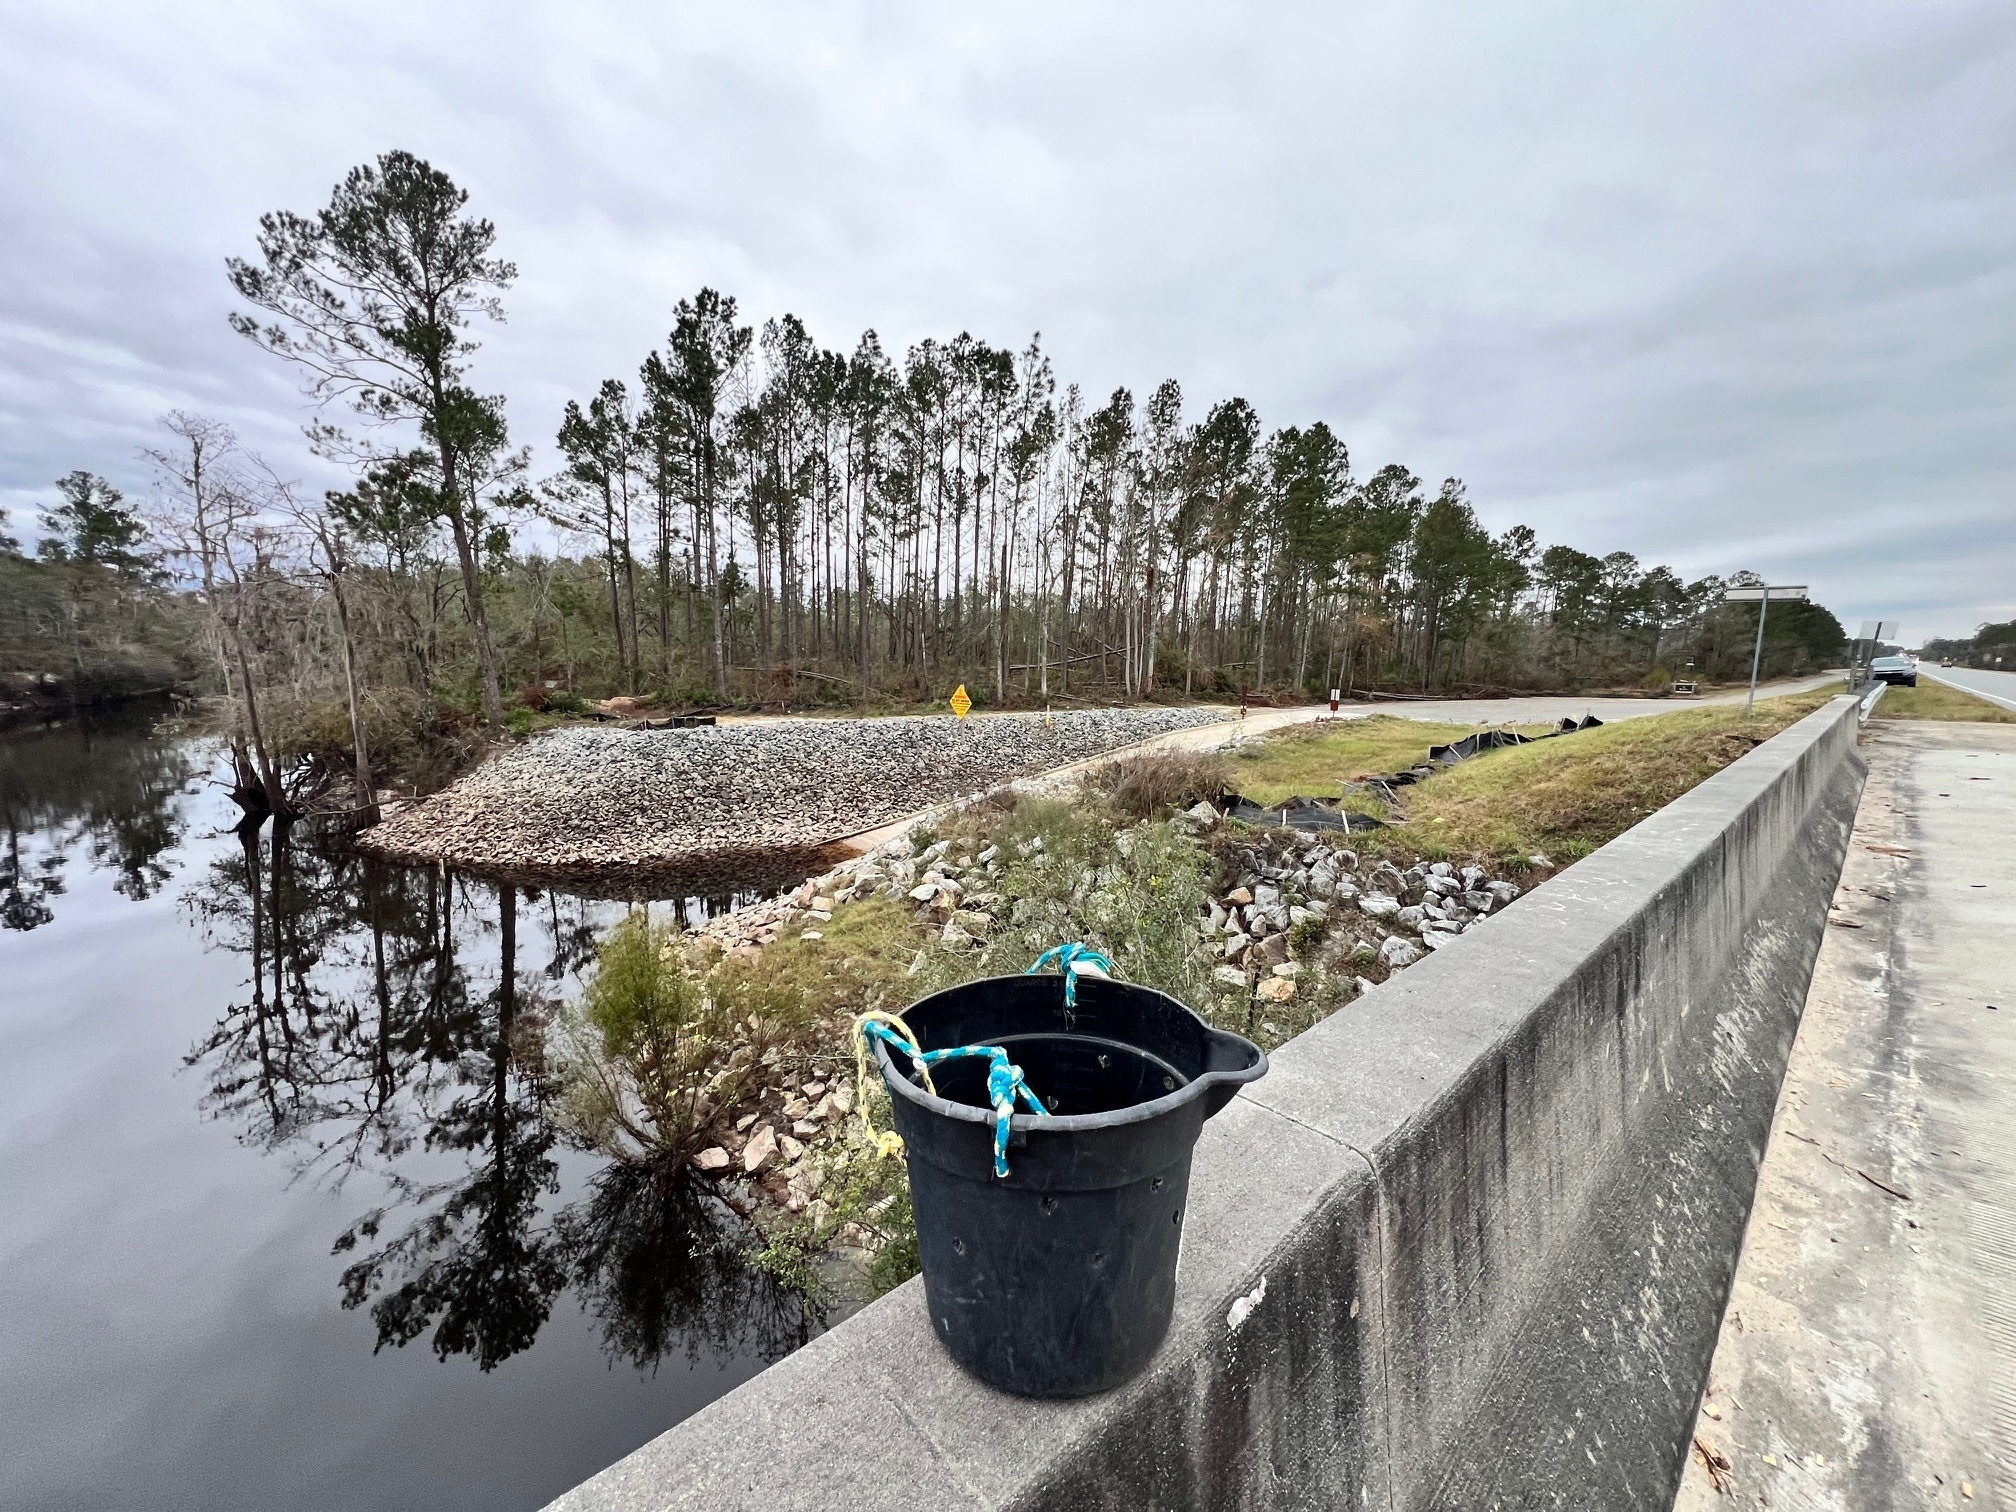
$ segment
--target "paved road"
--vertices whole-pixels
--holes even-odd
[[[2007,672],[1960,668],[1936,668],[1920,663],[1920,675],[1941,683],[1973,693],[1990,700],[2005,708],[2016,711],[2016,672]]]
[[[1697,1446],[1675,1506],[1683,1512],[1762,1505],[1847,1512],[1942,1507],[2016,1510],[2016,947],[2016,726],[1898,720],[1871,726],[1863,746],[1872,768],[1781,1096],[1697,1431],[1697,1443],[1727,1460],[1719,1493]]]

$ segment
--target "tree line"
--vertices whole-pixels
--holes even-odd
[[[1972,636],[1961,638],[1936,638],[1927,640],[1922,649],[1923,657],[1935,659],[1950,659],[1959,666],[1995,670],[2016,669],[2016,620],[2004,622],[1990,622],[1979,625]]]
[[[791,314],[757,322],[711,287],[677,303],[665,338],[550,418],[561,469],[541,478],[508,427],[504,396],[483,393],[473,363],[517,273],[463,190],[427,162],[397,151],[350,172],[319,211],[263,216],[252,255],[228,261],[236,330],[296,369],[321,408],[308,444],[351,469],[353,484],[311,500],[212,420],[167,416],[152,508],[135,513],[90,474],[72,475],[32,563],[11,545],[2,571],[38,570],[181,603],[206,681],[230,698],[246,789],[281,811],[289,752],[320,782],[406,760],[569,698],[627,692],[693,705],[919,702],[943,698],[957,682],[996,705],[1181,696],[1242,697],[1606,686],[1747,673],[1755,608],[1720,603],[1724,581],[1541,542],[1527,526],[1490,533],[1456,478],[1432,486],[1395,462],[1360,475],[1342,438],[1321,420],[1269,430],[1244,398],[1192,405],[1176,380],[1099,397],[1058,379],[1040,339],[1000,348],[965,333],[890,353],[871,329],[844,351],[825,347]],[[1799,671],[1839,654],[1841,627],[1818,606],[1773,606],[1764,670]],[[16,643],[62,638],[61,612],[0,618],[10,665],[25,664]],[[117,540],[62,514],[78,488],[136,531]]]

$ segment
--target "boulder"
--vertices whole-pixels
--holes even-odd
[[[1280,977],[1270,977],[1261,982],[1256,989],[1256,996],[1262,1001],[1275,1004],[1284,1004],[1293,1000],[1297,992],[1297,985],[1295,981]]]
[[[1290,953],[1286,934],[1273,934],[1257,942],[1252,949],[1252,958],[1261,965],[1270,967],[1286,962]]]
[[[1207,828],[1214,827],[1220,822],[1220,816],[1216,808],[1210,803],[1201,801],[1186,811],[1189,818],[1197,821]]]
[[[1243,885],[1234,889],[1225,896],[1224,902],[1229,905],[1245,906],[1255,902],[1255,896],[1252,890]]]
[[[1418,933],[1427,925],[1436,922],[1426,915],[1423,908],[1418,906],[1401,907],[1393,916],[1392,923],[1411,932]]]
[[[1488,914],[1497,901],[1491,893],[1480,891],[1466,891],[1460,895],[1461,904],[1475,914]]]
[[[1269,884],[1263,884],[1253,889],[1252,902],[1260,908],[1270,908],[1280,902],[1282,894],[1279,887]]]
[[[1422,950],[1410,941],[1391,935],[1382,945],[1379,952],[1381,958],[1390,969],[1403,968],[1421,960]]]
[[[1213,979],[1222,985],[1243,990],[1248,986],[1246,974],[1243,969],[1233,966],[1222,965],[1214,968]]]
[[[778,1151],[777,1137],[773,1129],[767,1124],[757,1129],[742,1152],[742,1162],[746,1173],[754,1174],[775,1158]]]
[[[1391,919],[1399,912],[1402,906],[1396,897],[1380,893],[1367,893],[1357,899],[1357,904],[1361,912],[1374,919]]]
[[[1242,933],[1226,936],[1221,952],[1227,960],[1237,960],[1244,954],[1252,942],[1251,937]]]
[[[726,1150],[718,1146],[712,1146],[698,1152],[691,1157],[691,1164],[699,1170],[710,1172],[724,1170],[731,1164],[731,1158]]]

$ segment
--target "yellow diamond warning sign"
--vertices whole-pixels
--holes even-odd
[[[967,716],[973,704],[962,682],[956,689],[949,700],[950,708],[962,722]]]

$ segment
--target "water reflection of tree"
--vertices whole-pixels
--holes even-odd
[[[181,744],[155,740],[140,715],[73,720],[59,725],[9,733],[0,746],[0,928],[28,931],[54,921],[53,901],[65,893],[65,866],[81,845],[93,866],[118,872],[114,890],[137,901],[151,897],[172,875],[167,855],[182,837],[183,823],[174,801],[186,788],[193,771],[188,752]]]
[[[647,1368],[673,1349],[752,1347],[768,1358],[800,1344],[818,1324],[810,1306],[742,1262],[738,1220],[681,1171],[607,1167],[581,1201],[561,1206],[553,1085],[540,1045],[558,985],[592,956],[598,912],[576,900],[493,887],[438,872],[387,866],[298,834],[267,841],[253,828],[189,895],[209,939],[249,959],[248,983],[188,1058],[207,1072],[206,1111],[242,1124],[246,1141],[287,1155],[301,1174],[338,1184],[362,1171],[384,1185],[388,1197],[337,1238],[337,1251],[358,1255],[341,1279],[344,1306],[370,1308],[381,1348],[430,1336],[438,1356],[469,1355],[486,1371],[529,1345],[570,1283],[599,1322],[609,1351]],[[529,974],[518,969],[520,915],[532,911],[552,940],[553,956]]]

